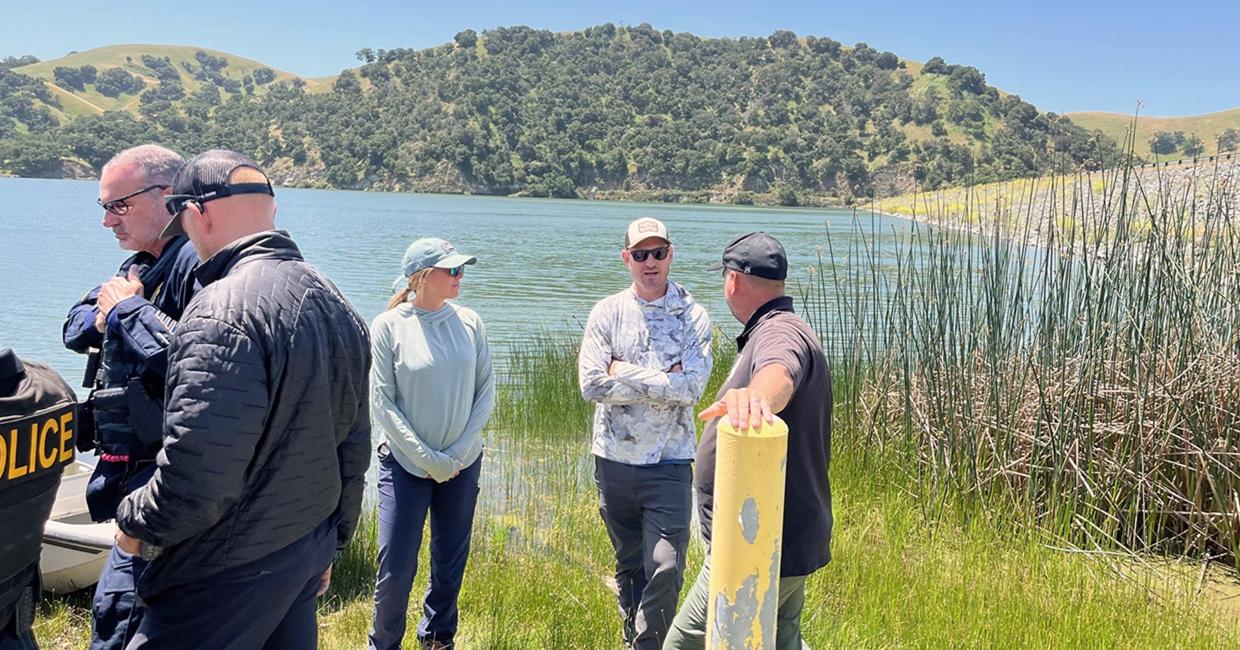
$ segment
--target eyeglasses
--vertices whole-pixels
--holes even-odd
[[[162,190],[170,186],[163,184],[157,184],[148,186],[119,198],[104,202],[100,199],[97,199],[97,204],[108,212],[118,216],[124,216],[129,210],[131,206],[127,202],[127,200],[149,191],[157,189]]]
[[[464,270],[464,265],[446,269],[449,272],[450,276],[454,278],[460,276]]]
[[[648,256],[653,255],[655,260],[662,260],[666,259],[670,251],[669,246],[661,246],[661,247],[650,249],[629,249],[629,253],[634,261],[640,263],[645,262]]]

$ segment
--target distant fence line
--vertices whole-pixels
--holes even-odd
[[[1226,154],[1219,154],[1208,156],[1200,156],[1189,158],[1185,158],[1169,161],[1161,161],[1132,166],[1137,169],[1162,166],[1160,167],[1178,166],[1186,164],[1190,164],[1194,165],[1204,163],[1229,161],[1239,154],[1236,152],[1230,152]]]

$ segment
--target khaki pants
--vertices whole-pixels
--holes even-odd
[[[663,650],[699,650],[705,647],[710,575],[709,554],[695,582],[676,616],[663,646]],[[776,637],[776,650],[800,650],[802,646],[801,629],[801,618],[804,605],[804,592],[807,576],[780,577]]]

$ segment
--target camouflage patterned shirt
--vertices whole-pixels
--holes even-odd
[[[593,423],[593,453],[603,458],[632,465],[650,465],[673,460],[692,460],[697,442],[693,407],[702,396],[711,370],[711,329],[709,315],[682,286],[670,281],[666,296],[651,302],[640,300],[631,287],[597,302],[588,318],[578,359],[579,381],[583,397],[597,403]],[[612,361],[618,361],[614,377],[607,372]],[[680,372],[669,372],[679,363]]]

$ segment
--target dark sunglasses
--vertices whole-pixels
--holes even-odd
[[[653,255],[655,260],[665,260],[669,253],[669,246],[662,246],[654,249],[630,249],[629,252],[634,261],[640,263],[645,262],[648,256]]]
[[[446,269],[449,273],[451,277],[457,277],[461,275],[464,270],[464,265]]]
[[[160,190],[165,189],[169,186],[165,184],[158,184],[148,186],[121,197],[105,202],[97,198],[97,204],[105,210],[117,216],[124,216],[129,210],[131,206],[127,202],[127,200],[149,191],[158,189]]]
[[[274,191],[269,183],[240,183],[220,187],[216,190],[197,195],[193,194],[169,194],[164,199],[165,207],[169,214],[174,217],[184,210],[186,204],[192,202],[197,203],[200,207],[205,203],[213,200],[241,194],[264,194],[274,196]]]

